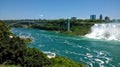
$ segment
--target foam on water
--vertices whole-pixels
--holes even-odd
[[[117,66],[115,67],[120,67],[120,63],[118,62],[114,62],[116,58],[115,59],[113,58],[116,57],[116,53],[115,56],[114,56],[113,52],[109,52],[111,51],[107,50],[108,48],[111,49],[116,50],[112,47],[116,48],[115,46],[119,46],[119,44],[116,44],[120,41],[114,42],[115,41],[109,42],[111,41],[103,42],[101,40],[91,39],[84,37],[80,37],[80,38],[78,37],[64,36],[48,33],[50,32],[46,33],[48,32],[42,32],[38,30],[39,31],[33,30],[29,31],[29,29],[25,29],[24,32],[22,28],[22,30],[16,29],[18,30],[14,30],[15,33],[17,33],[17,35],[22,36],[20,35],[25,36],[31,36],[35,38],[35,42],[34,42],[29,46],[34,47],[41,49],[43,51],[48,51],[56,53],[56,55],[61,56],[68,57],[74,60],[79,62],[80,61],[84,62],[84,63],[88,64],[88,67],[113,67]],[[93,32],[96,33],[100,31],[97,31],[98,30],[102,31],[101,35],[104,31],[107,27],[108,29],[110,25],[108,23],[108,28],[107,26],[106,28],[106,24],[97,24],[93,26],[94,28],[96,28],[96,30],[95,32],[93,29]],[[114,28],[119,28],[120,26],[120,25],[116,24],[118,25],[116,25],[110,26]],[[112,45],[110,44],[114,44],[114,46],[110,46]],[[105,49],[101,49],[102,46]],[[22,32],[18,32],[21,30]],[[117,50],[118,52],[119,54],[119,50]],[[104,29],[101,28],[104,27]],[[102,39],[101,37],[100,39]],[[97,26],[95,27],[94,26]],[[113,28],[110,28],[111,29]],[[105,45],[106,44],[108,45]]]
[[[99,65],[97,66],[102,67],[111,66],[109,67],[113,66],[115,65],[113,65],[108,62],[112,61],[112,58],[108,55],[110,54],[105,51],[96,51],[98,50],[92,51],[92,54],[91,52],[85,53],[78,53],[71,51],[66,50],[65,53],[69,54],[78,55],[79,55],[80,59],[80,61],[84,62],[84,63],[88,64],[89,67],[93,67],[95,65]],[[81,49],[82,49],[82,48],[81,47]]]
[[[113,40],[120,40],[120,23],[106,23],[102,24],[95,24],[91,29],[91,33],[90,33],[84,36],[91,38],[100,39]]]
[[[89,48],[83,46],[77,45],[75,45],[77,46],[73,48],[78,48],[87,52],[83,52],[81,53],[82,52],[77,52],[66,50],[65,53],[69,55],[72,55],[70,54],[74,55],[78,55],[78,56],[83,58],[80,58],[80,61],[84,62],[90,66],[88,67],[93,67],[94,65],[98,65],[100,67],[110,66],[113,65],[108,62],[112,61],[112,58],[110,57],[110,53],[109,53],[106,51],[101,50],[103,51],[94,50],[90,50]],[[64,42],[66,43],[64,44],[68,44],[69,41],[65,40]]]
[[[85,57],[84,58],[85,62],[90,66],[88,67],[93,67],[91,66],[95,64],[96,64],[100,67],[111,66],[113,64],[108,63],[113,60],[111,59],[113,58],[109,57],[109,53],[108,53],[105,51],[97,51],[95,50],[91,53],[86,53]],[[91,65],[91,64],[92,64],[92,65]]]

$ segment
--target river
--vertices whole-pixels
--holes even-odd
[[[89,65],[89,67],[120,67],[120,41],[110,40],[106,40],[94,39],[88,38],[84,36],[71,36],[63,34],[57,33],[58,32],[53,32],[42,30],[37,29],[21,28],[12,28],[11,31],[15,34],[19,36],[25,37],[29,37],[33,38],[33,42],[27,46],[32,47],[34,47],[40,49],[42,51],[46,51],[55,52],[57,55],[66,57],[78,62],[83,62]]]

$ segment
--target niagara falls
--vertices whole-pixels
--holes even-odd
[[[114,22],[112,23],[104,23],[98,24],[94,24],[94,26],[92,26],[91,31],[92,32],[84,36],[91,38],[99,39],[110,40],[116,40],[120,41],[120,23],[118,22]]]

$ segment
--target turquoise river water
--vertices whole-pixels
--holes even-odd
[[[87,64],[88,64],[89,67],[120,67],[120,41],[110,40],[91,39],[84,36],[71,36],[54,32],[47,31],[35,29],[21,28],[12,28],[11,32],[12,31],[15,34],[21,37],[28,37],[33,38],[33,42],[28,46],[33,47],[40,49],[42,51],[46,51],[55,52],[57,55],[66,57],[78,62],[83,62]]]

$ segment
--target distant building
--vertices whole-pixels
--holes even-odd
[[[74,17],[71,17],[71,20],[76,20],[78,18]]]
[[[96,20],[96,15],[90,15],[90,19],[92,20]]]
[[[99,18],[101,21],[103,17],[102,14],[100,14]]]
[[[117,19],[117,22],[120,22],[120,19]]]
[[[110,19],[107,15],[105,18],[105,21],[110,21]]]

